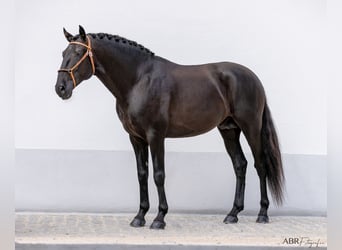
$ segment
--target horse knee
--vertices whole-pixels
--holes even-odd
[[[235,161],[234,164],[234,169],[237,177],[245,177],[246,173],[247,165],[247,160],[243,159],[242,159],[238,161]]]
[[[144,170],[140,171],[138,173],[138,178],[139,182],[146,182],[148,178],[148,172]]]
[[[259,177],[261,178],[265,178],[266,176],[266,170],[264,166],[265,165],[259,164],[257,165],[256,163],[254,166],[256,170]]]
[[[164,185],[165,175],[163,171],[155,171],[154,175],[154,179],[155,183],[157,186],[161,186]]]

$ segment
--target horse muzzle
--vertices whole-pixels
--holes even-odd
[[[72,88],[67,88],[69,87],[65,84],[61,83],[62,84],[56,84],[55,86],[55,90],[58,96],[62,98],[64,100],[69,99],[72,95]]]

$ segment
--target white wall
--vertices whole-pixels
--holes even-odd
[[[84,149],[107,150],[132,150],[127,137],[116,115],[113,97],[95,77],[85,82],[74,91],[73,98],[69,101],[63,101],[55,94],[54,89],[58,69],[62,59],[61,52],[68,45],[62,33],[63,26],[73,33],[78,32],[78,24],[82,24],[88,32],[106,32],[123,36],[143,44],[158,55],[182,64],[195,64],[219,61],[234,61],[250,67],[263,82],[271,109],[279,132],[283,152],[291,154],[326,154],[326,94],[325,59],[323,52],[325,44],[325,0],[262,1],[203,1],[195,0],[183,1],[179,0],[169,1],[95,1],[86,0],[80,1],[65,0],[55,1],[32,0],[30,1],[18,0],[16,4],[16,31],[15,76],[16,84],[15,143],[17,148],[36,149]],[[207,134],[196,138],[168,140],[167,151],[224,151],[223,143],[215,130]]]

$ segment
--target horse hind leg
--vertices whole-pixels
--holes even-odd
[[[242,150],[239,139],[241,133],[241,129],[237,127],[233,121],[228,119],[221,123],[218,127],[220,133],[223,138],[226,149],[232,161],[236,178],[236,186],[234,202],[233,207],[224,220],[224,223],[236,223],[238,220],[237,214],[244,209],[245,180],[247,164],[247,161]]]
[[[258,175],[260,183],[260,192],[261,196],[260,203],[260,210],[256,222],[261,223],[269,223],[269,218],[267,213],[269,206],[269,200],[267,192],[267,172],[265,163],[263,159],[262,147],[261,134],[261,125],[259,121],[253,122],[249,121],[248,123],[240,123],[243,132],[251,149],[253,155],[254,161],[254,165]]]

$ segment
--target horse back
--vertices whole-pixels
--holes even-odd
[[[184,136],[191,136],[203,133],[208,131],[215,127],[228,117],[233,117],[245,112],[260,113],[263,109],[263,103],[264,95],[262,86],[256,75],[250,70],[242,65],[226,62],[189,66],[185,66],[177,65],[170,68],[167,75],[170,93],[170,101],[168,117],[169,119],[169,136],[173,137]],[[182,131],[182,133],[177,132]]]

